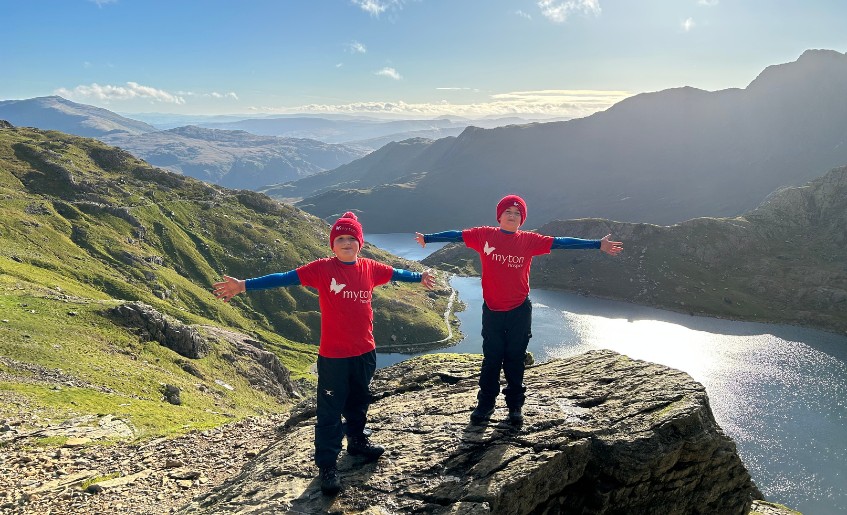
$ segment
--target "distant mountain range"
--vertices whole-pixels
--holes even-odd
[[[123,117],[105,109],[72,102],[57,96],[0,102],[0,119],[5,119],[16,126],[26,126],[49,130],[56,130],[80,136],[95,137],[108,144],[118,146],[155,165],[205,181],[237,189],[257,189],[268,185],[294,180],[347,163],[368,153],[368,148],[323,143],[315,140],[259,136],[242,131],[230,131],[206,129],[190,126],[161,131],[143,122]]]
[[[368,150],[362,148],[335,144],[327,144],[316,140],[259,136],[242,131],[218,130],[188,126],[142,134],[116,133],[100,136],[101,141],[123,148],[152,164],[209,182],[232,188],[257,190],[270,184],[299,179],[326,170],[335,168],[367,154]]]
[[[143,122],[124,117],[108,110],[88,105],[75,103],[58,96],[50,96],[21,100],[10,100],[0,101],[0,119],[5,120],[16,126],[36,127],[45,130],[55,130],[80,136],[97,138],[118,132],[136,135],[157,131],[155,127]]]
[[[686,87],[638,95],[622,101],[607,110],[582,119],[486,129],[470,127],[455,138],[390,145],[338,169],[267,192],[287,198],[305,196],[298,206],[326,219],[346,210],[355,210],[370,230],[379,232],[436,231],[495,222],[494,204],[506,193],[519,193],[529,202],[528,228],[538,227],[550,220],[595,217],[624,221],[670,224],[700,216],[735,216],[755,207],[767,194],[783,186],[799,185],[847,161],[847,55],[830,50],[809,50],[795,62],[768,67],[745,88],[709,92]]]
[[[259,135],[313,139],[329,143],[341,143],[365,147],[374,150],[392,141],[400,141],[415,137],[439,138],[458,134],[470,125],[491,128],[514,124],[527,123],[526,119],[513,117],[472,120],[461,118],[444,118],[417,120],[388,120],[355,118],[351,119],[335,119],[312,117],[276,117],[274,118],[259,118],[222,122],[196,123],[196,125],[212,129],[242,130]]]
[[[804,325],[847,334],[847,171],[847,167],[840,167],[799,187],[783,189],[772,194],[757,208],[736,218],[698,218],[668,227],[585,219],[551,222],[538,229],[539,233],[556,236],[599,238],[611,232],[614,239],[624,241],[624,252],[613,258],[597,251],[554,251],[533,261],[531,283],[534,287],[565,290],[701,315]],[[478,255],[462,245],[450,245],[430,255],[422,263],[454,272],[479,275]]]

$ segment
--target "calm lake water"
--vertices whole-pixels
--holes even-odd
[[[573,355],[592,349],[604,348],[685,371],[705,386],[716,418],[723,430],[737,443],[740,454],[757,485],[769,501],[784,504],[808,515],[847,513],[847,337],[824,332],[787,326],[732,321],[692,316],[619,302],[532,288],[533,312],[533,336],[529,347],[538,362]],[[481,353],[481,288],[478,278],[453,277],[451,283],[468,307],[458,315],[465,338],[458,345],[435,352]],[[443,244],[429,244],[422,250],[411,234],[367,235],[367,241],[409,259],[421,259]],[[413,356],[405,354],[378,354],[377,367],[385,367]]]

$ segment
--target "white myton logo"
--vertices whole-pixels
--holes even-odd
[[[363,303],[370,302],[371,296],[371,291],[367,290],[353,291],[349,290],[345,290],[347,283],[339,283],[334,277],[331,279],[330,290],[336,294],[342,293],[342,299],[348,299],[357,300]]]
[[[333,277],[331,281],[330,288],[330,290],[337,294],[343,289],[345,288],[346,284],[337,283],[336,279]]]
[[[483,250],[485,254],[490,257],[493,262],[500,264],[504,264],[511,268],[519,268],[523,266],[525,261],[525,256],[520,256],[506,255],[493,252],[496,247],[491,247],[487,241],[485,241]]]

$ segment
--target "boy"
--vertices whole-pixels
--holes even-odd
[[[531,302],[529,298],[529,275],[532,258],[537,255],[547,254],[553,249],[578,249],[597,248],[613,256],[622,251],[622,242],[609,241],[610,234],[598,241],[564,237],[553,237],[517,230],[526,221],[527,209],[525,201],[517,195],[508,195],[499,201],[496,210],[499,227],[478,227],[457,231],[448,231],[431,234],[416,233],[416,239],[423,248],[428,242],[461,242],[479,253],[482,266],[483,313],[482,318],[483,360],[479,382],[478,403],[471,415],[471,423],[478,424],[488,421],[493,413],[496,399],[500,391],[499,380],[502,368],[508,385],[503,391],[507,405],[509,422],[518,427],[523,423],[522,407],[525,401],[525,388],[523,384],[525,354],[531,334]]]
[[[415,273],[357,256],[363,245],[363,230],[355,215],[348,211],[332,225],[329,242],[335,257],[319,259],[291,271],[245,280],[224,276],[224,282],[214,283],[215,295],[226,302],[243,291],[298,285],[310,286],[318,290],[321,315],[321,336],[317,363],[318,381],[315,439],[315,461],[320,471],[321,490],[326,495],[336,495],[341,487],[336,466],[343,436],[341,416],[345,418],[349,454],[376,460],[385,449],[370,442],[364,431],[370,399],[369,385],[375,371],[376,361],[371,294],[374,287],[395,280],[407,282],[421,282],[430,290],[434,285],[434,278],[429,272]]]

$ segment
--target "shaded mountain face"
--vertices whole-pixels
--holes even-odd
[[[700,216],[734,216],[754,208],[762,198],[779,187],[798,185],[847,162],[847,62],[847,55],[832,51],[807,51],[795,62],[767,68],[747,88],[708,92],[687,87],[640,95],[624,100],[607,110],[582,119],[488,129],[468,128],[458,138],[407,146],[405,154],[396,149],[384,163],[387,153],[377,152],[327,174],[312,195],[297,204],[317,216],[331,217],[343,209],[356,209],[364,223],[379,232],[436,231],[495,223],[495,205],[504,194],[519,193],[529,202],[527,228],[535,228],[553,219],[599,217],[623,221],[670,224]],[[333,173],[339,188],[331,188]],[[295,183],[292,189],[307,193]],[[384,180],[380,185],[369,178]]]
[[[168,130],[142,134],[112,134],[99,137],[106,143],[123,148],[152,164],[199,179],[231,188],[256,190],[267,185],[303,178],[319,172],[337,167],[364,156],[368,151],[361,148],[335,144],[328,144],[313,140],[254,135],[244,131],[206,129],[193,126],[187,126]]]
[[[847,168],[842,166],[800,187],[789,188],[773,193],[757,208],[739,217],[693,219],[668,227],[587,219],[549,222],[537,230],[543,234],[597,239],[611,233],[614,239],[624,241],[624,252],[613,258],[597,251],[575,251],[557,250],[533,260],[531,285],[538,288],[559,289],[697,314],[811,326],[847,334]],[[480,274],[479,260],[475,251],[453,244],[434,253],[422,263],[456,272]]]
[[[140,134],[156,131],[154,127],[143,122],[126,118],[108,110],[88,105],[75,103],[58,96],[52,96],[21,100],[0,101],[0,118],[8,121],[15,126],[35,127],[45,130],[55,130],[86,137],[99,137],[118,132],[130,134]]]

